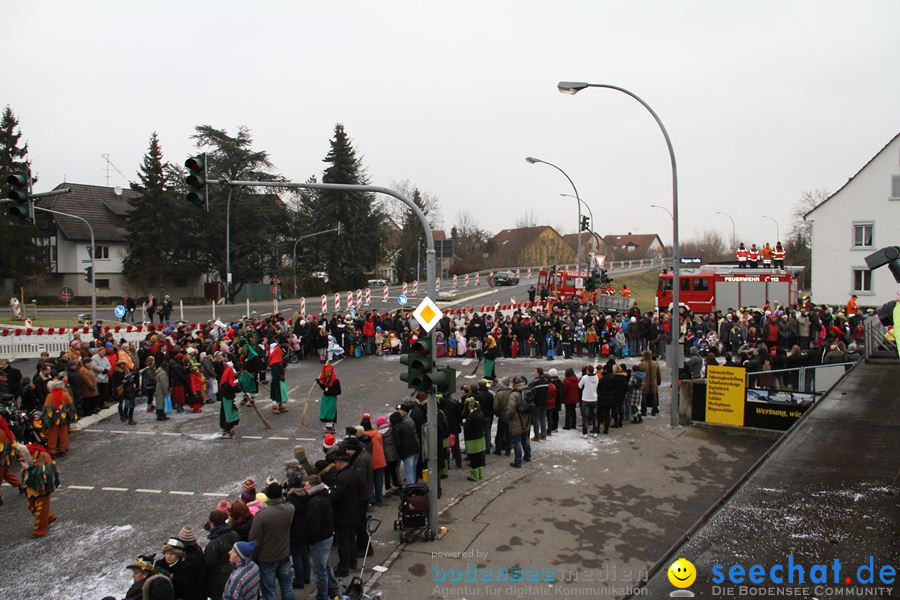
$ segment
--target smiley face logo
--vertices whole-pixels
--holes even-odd
[[[693,584],[696,578],[696,570],[693,564],[684,558],[680,558],[671,564],[668,570],[668,577],[671,584],[677,588],[686,588]]]

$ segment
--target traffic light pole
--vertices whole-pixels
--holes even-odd
[[[378,193],[394,197],[402,202],[415,214],[424,230],[427,248],[426,254],[427,295],[436,301],[436,283],[435,276],[436,256],[432,231],[425,215],[415,203],[398,192],[391,189],[378,186],[347,184],[321,183],[300,183],[276,181],[237,181],[221,179],[219,180],[208,180],[207,184],[224,185],[229,186],[229,201],[232,188],[237,186],[256,187],[267,187]],[[427,413],[429,491],[429,522],[433,537],[437,538],[438,526],[437,522],[438,488],[440,480],[438,467],[437,408],[436,400],[433,390],[429,393]],[[431,341],[431,357],[433,365],[435,355],[435,328],[429,334]],[[227,267],[230,274],[230,258]]]
[[[297,256],[297,245],[302,240],[332,232],[336,232],[339,236],[341,232],[340,221],[337,227],[301,236],[295,240],[293,248],[293,258],[292,262],[293,270],[293,295],[297,297],[297,270],[296,266]]]
[[[76,219],[85,223],[89,229],[91,241],[90,251],[91,267],[91,322],[96,324],[97,314],[96,289],[95,280],[96,276],[95,261],[96,246],[95,241],[94,231],[90,223],[85,219],[77,215],[72,214],[41,207],[31,203],[33,211],[40,211]],[[41,194],[36,194],[31,197],[45,197],[51,195],[56,195],[62,193],[69,193],[71,189],[67,189]]]

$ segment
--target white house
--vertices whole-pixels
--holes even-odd
[[[869,272],[864,259],[868,254],[887,246],[900,246],[900,132],[838,190],[803,217],[812,223],[812,297],[816,303],[845,304],[851,294],[858,295],[858,304],[879,306],[895,297],[900,284],[896,283],[887,266]]]
[[[123,271],[123,263],[127,253],[126,217],[130,207],[129,199],[139,197],[138,192],[126,189],[71,183],[63,183],[54,189],[71,188],[71,193],[46,198],[37,201],[38,206],[80,216],[88,221],[93,228],[95,238],[94,261],[96,270],[95,279],[98,296],[120,297],[126,293],[140,297],[140,291],[126,280]],[[54,215],[47,236],[38,240],[45,248],[48,271],[30,290],[37,295],[56,296],[62,287],[69,287],[76,296],[86,297],[91,294],[90,285],[85,276],[85,269],[90,266],[91,247],[89,229],[81,220]],[[173,277],[159,293],[169,293],[176,297],[203,297],[203,286],[200,278],[190,281]]]

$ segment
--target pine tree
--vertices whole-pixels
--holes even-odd
[[[418,277],[424,277],[425,271],[424,267],[426,257],[424,249],[424,236],[418,217],[404,205],[404,218],[401,231],[399,249],[395,262],[398,277],[403,281],[410,281]],[[428,216],[427,207],[418,188],[414,188],[410,199]]]
[[[0,215],[0,279],[8,278],[13,279],[16,285],[20,285],[27,279],[46,271],[48,263],[45,253],[33,240],[41,236],[41,232],[30,222],[9,216],[5,204]],[[31,166],[28,156],[28,146],[26,142],[20,149],[19,144],[22,135],[18,121],[11,109],[7,104],[0,119],[0,185],[3,191],[3,197],[6,197],[6,178],[11,174],[30,172]]]
[[[231,238],[230,253],[233,282],[229,299],[233,299],[245,282],[261,282],[264,276],[280,273],[286,249],[289,226],[286,207],[277,194],[280,190],[276,188],[237,188],[232,191],[230,227]],[[269,171],[273,166],[266,151],[252,149],[252,135],[246,127],[240,127],[234,137],[223,130],[206,125],[196,126],[193,138],[199,148],[207,151],[207,165],[210,179],[278,181],[282,178]],[[209,268],[220,273],[222,282],[226,280],[225,268],[226,264],[225,243],[228,189],[212,185],[209,189],[209,214],[197,209],[190,211],[203,221],[203,247]]]
[[[335,227],[338,222],[342,223],[343,234],[339,237],[323,237],[312,254],[329,275],[331,289],[345,289],[365,286],[366,275],[374,270],[384,251],[384,216],[372,193],[364,192],[333,190],[321,190],[309,199],[310,205],[305,208],[310,217],[310,231],[319,231]],[[324,171],[322,181],[328,183],[367,185],[368,181],[365,171],[342,124],[337,123],[334,130],[334,136],[330,142],[330,150],[323,161],[330,165]]]
[[[139,197],[130,199],[131,209],[127,219],[128,241],[128,255],[124,262],[125,274],[129,280],[142,286],[145,292],[165,293],[165,284],[174,278],[192,279],[205,270],[198,248],[199,225],[186,209],[189,205],[178,193],[178,186],[173,178],[179,176],[179,171],[164,161],[158,136],[155,131],[151,136],[148,150],[138,171],[138,182],[132,183],[131,188],[141,193]]]

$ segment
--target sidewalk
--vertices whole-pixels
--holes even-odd
[[[400,598],[446,598],[570,596],[575,597],[621,597],[687,528],[773,443],[774,438],[765,434],[683,427],[673,430],[669,425],[665,406],[659,418],[645,418],[644,423],[611,430],[610,436],[584,440],[577,431],[560,431],[545,442],[532,443],[534,460],[521,469],[511,469],[509,457],[489,455],[485,481],[477,486],[465,480],[468,470],[451,468],[451,477],[443,482],[439,524],[448,528],[445,536],[433,543],[418,540],[401,546],[392,525],[396,515],[396,500],[376,511],[383,524],[375,536],[376,550],[366,567],[381,564],[390,570],[370,578],[369,589],[383,591],[385,600]],[[500,582],[486,582],[486,569],[555,569],[555,582],[539,581]],[[476,582],[466,582],[467,566],[478,567]],[[577,576],[579,581],[566,583],[560,580]],[[549,579],[543,571],[535,578]]]

